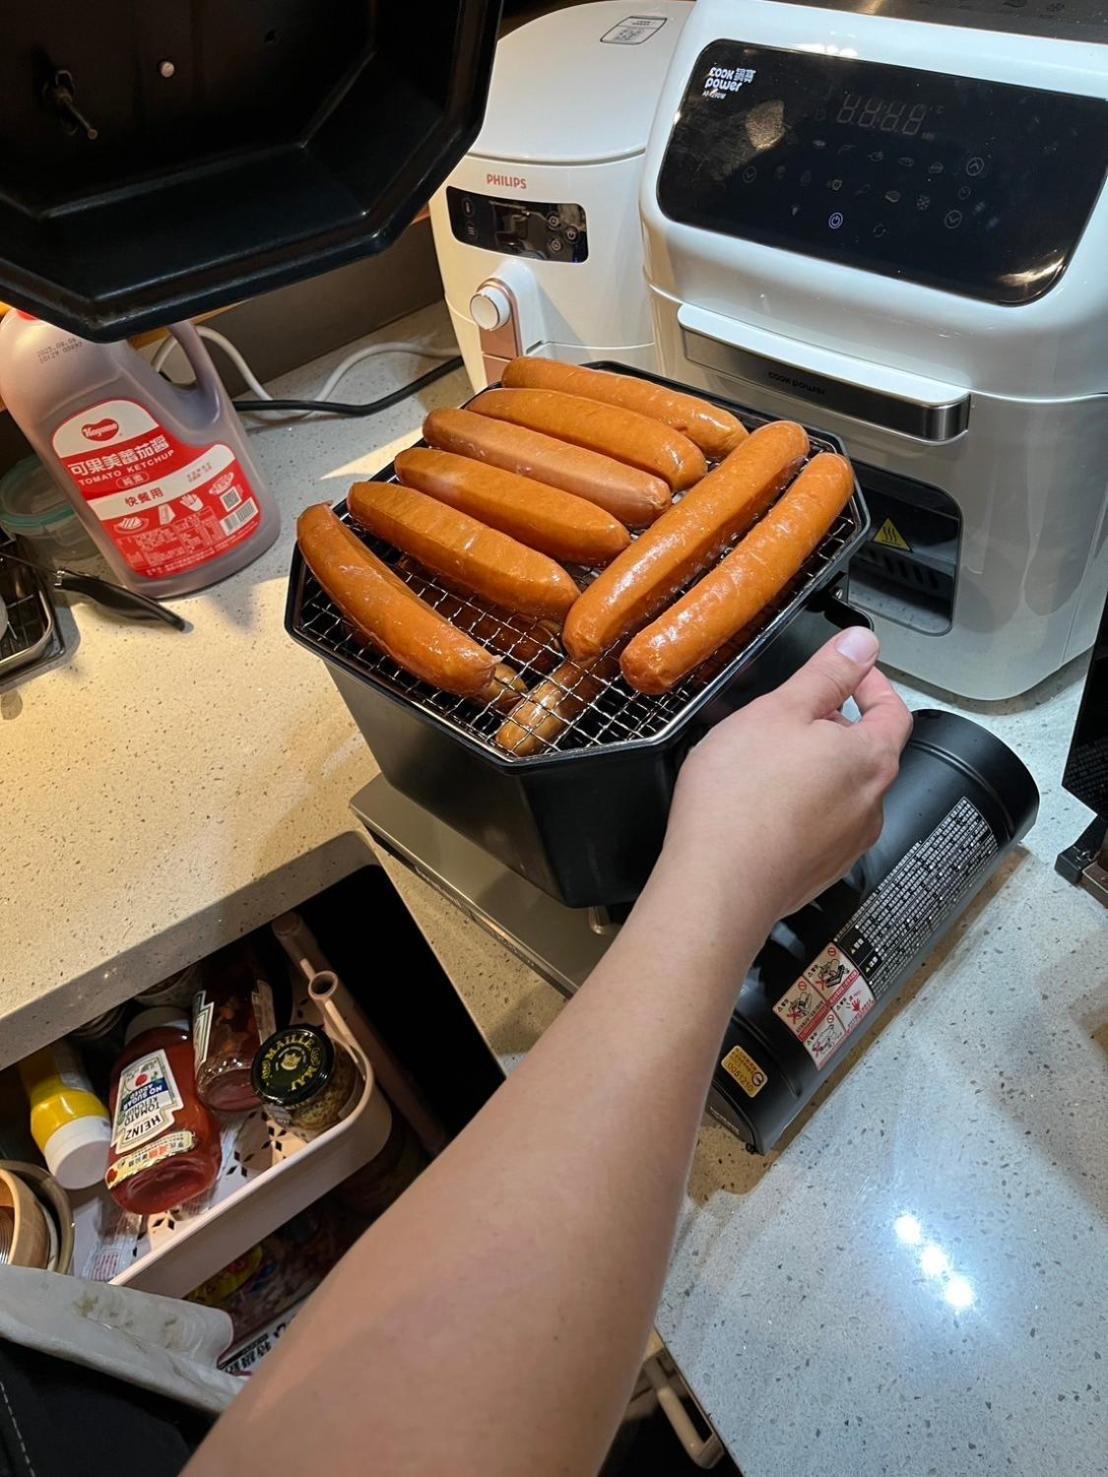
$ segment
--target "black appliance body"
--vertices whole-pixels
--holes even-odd
[[[784,596],[765,625],[722,670],[659,701],[636,697],[620,683],[577,727],[593,722],[597,741],[524,759],[504,754],[490,741],[503,717],[493,712],[473,723],[457,714],[458,705],[369,654],[349,637],[297,552],[293,557],[285,624],[293,638],[322,658],[389,783],[569,907],[608,906],[632,901],[645,883],[660,850],[677,772],[687,751],[715,722],[783,681],[840,628],[869,621],[845,602],[847,564],[867,537],[870,520],[857,490],[842,518]],[[754,428],[768,418],[709,395]],[[813,450],[842,451],[839,441],[810,429]],[[610,363],[602,366],[668,385],[673,383]],[[364,538],[382,558],[396,560],[395,551]],[[394,475],[391,465],[377,475],[386,481]],[[510,647],[501,657],[517,667]],[[450,598],[437,588],[430,599]]]
[[[160,326],[326,270],[390,245],[476,137],[483,114],[500,13],[499,0],[260,0],[135,6],[130,0],[65,1],[43,6],[7,5],[0,26],[0,288],[5,300],[87,338],[105,340]]]

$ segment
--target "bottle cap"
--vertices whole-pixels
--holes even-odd
[[[324,1032],[310,1025],[295,1025],[275,1032],[262,1043],[254,1059],[252,1075],[254,1090],[263,1102],[286,1108],[291,1108],[311,1098],[327,1084],[334,1069],[335,1053],[333,1044]]]
[[[136,1015],[127,1026],[123,1043],[128,1044],[143,1032],[165,1026],[174,1025],[187,1032],[190,1028],[188,1019],[181,1012],[179,1008],[168,1006],[162,1006],[145,1010]]]
[[[102,1181],[107,1167],[112,1128],[107,1117],[91,1115],[73,1120],[59,1127],[44,1144],[43,1153],[50,1174],[65,1190],[77,1190],[90,1187]]]

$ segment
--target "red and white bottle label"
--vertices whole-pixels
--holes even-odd
[[[135,401],[118,399],[98,403],[61,423],[52,437],[54,452],[133,572],[147,578],[167,578],[203,565],[251,537],[260,528],[260,510],[249,481],[231,447],[220,441],[200,448],[181,442]]]

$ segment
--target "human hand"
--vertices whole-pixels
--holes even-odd
[[[899,755],[911,731],[911,714],[876,666],[878,639],[864,627],[853,627],[832,639],[780,688],[753,702],[715,726],[687,758],[679,774],[660,866],[680,868],[684,895],[700,897],[723,920],[743,900],[759,910],[766,929],[841,878],[881,834],[883,797],[898,773]],[[862,717],[852,724],[838,710],[853,695]]]

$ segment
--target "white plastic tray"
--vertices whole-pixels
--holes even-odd
[[[222,1171],[208,1194],[173,1210],[145,1218],[124,1213],[103,1189],[73,1196],[75,1219],[74,1274],[170,1296],[182,1296],[373,1158],[384,1145],[391,1127],[391,1113],[357,1038],[357,1024],[344,1017],[357,1009],[346,995],[317,1007],[300,984],[292,1019],[326,1025],[329,1033],[343,1040],[363,1074],[364,1089],[355,1108],[345,1119],[311,1141],[271,1123],[260,1110],[224,1121]]]

